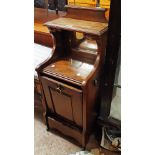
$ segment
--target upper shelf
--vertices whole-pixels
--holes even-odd
[[[43,25],[45,25],[50,28],[64,29],[65,30],[74,31],[79,32],[86,33],[94,35],[98,35],[98,36],[102,35],[106,30],[107,32],[108,26],[108,24],[106,23],[97,22],[89,21],[82,20],[69,18],[61,17],[60,18],[47,22]]]

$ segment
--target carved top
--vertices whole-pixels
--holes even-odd
[[[77,19],[67,18],[62,17],[51,21],[44,24],[45,25],[50,28],[57,29],[61,29],[65,30],[81,32],[91,34],[100,36],[101,35],[106,31],[107,31],[108,25],[107,23],[96,22],[81,20]]]

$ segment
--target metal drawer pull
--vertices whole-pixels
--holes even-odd
[[[62,93],[62,89],[61,86],[58,86],[56,89],[56,90],[60,95]]]

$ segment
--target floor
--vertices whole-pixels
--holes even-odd
[[[73,144],[61,137],[51,132],[47,132],[46,130],[46,126],[44,124],[42,119],[42,115],[40,110],[35,110],[34,115],[34,155],[67,155],[71,153],[74,153],[81,150],[81,148]]]

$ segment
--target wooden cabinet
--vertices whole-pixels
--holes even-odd
[[[106,37],[108,26],[105,17],[105,9],[97,8],[90,8],[71,6],[66,6],[67,10],[67,15],[54,20],[48,22],[43,24],[47,26],[51,34],[53,41],[53,52],[48,59],[39,66],[36,70],[38,74],[43,90],[44,116],[45,116],[46,124],[48,129],[56,129],[64,134],[73,138],[79,142],[83,147],[85,147],[94,124],[97,114],[98,98],[100,90],[100,80],[104,62],[106,42]]]

